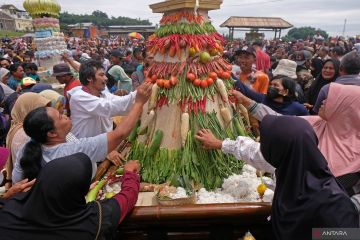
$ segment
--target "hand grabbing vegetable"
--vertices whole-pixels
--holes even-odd
[[[143,83],[137,88],[137,92],[135,100],[135,102],[142,104],[145,104],[148,100],[151,94],[152,90],[152,84],[150,83]]]
[[[209,129],[201,129],[203,130],[199,130],[195,136],[196,139],[201,142],[204,148],[207,149],[211,150],[212,149],[221,149],[222,147],[222,141],[216,138],[213,134]]]
[[[236,98],[234,99],[236,103],[241,104],[242,104],[246,107],[247,107],[251,104],[252,100],[244,95],[240,92],[233,89],[229,91],[231,92],[230,93],[231,97]]]
[[[130,160],[125,164],[124,169],[126,171],[127,171],[135,173],[139,173],[140,168],[140,164],[138,160]]]
[[[120,166],[121,164],[121,159],[122,161],[121,155],[120,153],[114,150],[115,151],[110,152],[107,156],[107,159],[112,162],[115,166]]]
[[[90,191],[96,187],[96,186],[99,182],[100,181],[96,181],[94,182],[90,185],[89,190]]]

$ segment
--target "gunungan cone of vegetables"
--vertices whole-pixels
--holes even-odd
[[[179,176],[184,176],[189,179],[195,184],[205,186],[208,190],[220,187],[224,178],[241,171],[243,163],[228,155],[223,154],[220,150],[207,151],[203,149],[199,142],[195,140],[194,135],[199,129],[206,128],[211,130],[217,137],[222,139],[229,138],[233,139],[239,135],[249,136],[242,110],[234,103],[229,100],[228,91],[233,88],[234,82],[231,78],[231,65],[222,58],[224,41],[224,37],[217,33],[209,20],[207,8],[200,1],[200,8],[195,14],[193,8],[165,11],[159,28],[147,43],[147,49],[154,57],[154,62],[147,70],[146,81],[154,83],[152,94],[145,108],[137,131],[131,132],[137,135],[131,135],[132,148],[128,159],[140,159],[142,167],[142,181],[159,184],[166,182]]]

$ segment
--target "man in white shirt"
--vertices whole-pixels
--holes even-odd
[[[135,100],[136,92],[131,92],[129,95],[120,97],[109,93],[106,89],[107,78],[101,62],[92,60],[89,60],[81,65],[79,75],[80,81],[84,87],[74,89],[69,91],[70,99],[71,118],[73,124],[72,133],[78,138],[92,137],[113,130],[113,122],[111,118],[115,116],[124,115],[130,110]]]

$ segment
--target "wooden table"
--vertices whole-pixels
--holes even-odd
[[[273,239],[271,233],[271,226],[267,219],[270,214],[271,206],[269,203],[238,203],[234,204],[217,204],[197,205],[175,206],[171,207],[165,206],[136,207],[130,216],[120,225],[121,239],[155,239],[159,240],[166,239],[240,239],[249,230],[257,240],[268,239]]]

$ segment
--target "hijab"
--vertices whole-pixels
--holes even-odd
[[[271,219],[274,232],[277,240],[298,240],[311,239],[312,228],[356,228],[360,225],[358,215],[353,204],[342,188],[338,183],[327,166],[327,162],[317,146],[318,142],[316,135],[311,126],[304,119],[292,116],[283,116],[279,117],[267,115],[262,121],[260,130],[261,136],[260,149],[266,161],[276,168],[277,185],[276,185],[272,207]]]
[[[88,192],[91,181],[92,167],[89,157],[82,153],[72,155],[54,160],[46,164],[40,173],[33,187],[29,192],[17,194],[8,200],[3,201],[3,208],[0,208],[0,233],[3,239],[35,239],[39,240],[46,239],[94,239],[98,230],[99,218],[99,213],[97,203],[92,203],[86,204],[84,195]]]
[[[0,89],[1,87],[4,92],[5,96],[3,100],[4,100],[10,96],[10,95],[16,91],[13,90],[7,85],[1,82],[0,83]]]
[[[47,105],[50,101],[36,93],[24,93],[18,97],[12,109],[11,114],[12,120],[10,129],[7,136],[6,143],[7,148],[11,151],[11,145],[14,137],[17,131],[23,127],[23,122],[27,114],[33,110],[39,107],[43,107]],[[13,169],[13,161],[11,153],[7,162],[6,167],[7,173],[11,173]]]
[[[7,69],[5,68],[0,68],[0,82],[2,82],[3,78],[11,72]]]
[[[312,105],[315,105],[317,98],[322,87],[330,83],[335,81],[339,75],[339,71],[340,63],[337,59],[329,59],[324,62],[323,67],[324,67],[327,62],[332,62],[334,66],[335,72],[335,74],[333,78],[329,80],[325,80],[322,75],[322,72],[320,72],[320,73],[310,87],[308,94],[308,103]]]
[[[360,87],[351,85],[343,85],[335,83],[330,83],[329,91],[325,106],[325,120],[318,116],[314,116],[304,117],[313,127],[319,140],[320,138],[319,148],[327,160],[332,173],[337,177],[345,174],[359,172],[360,170],[360,112]]]

